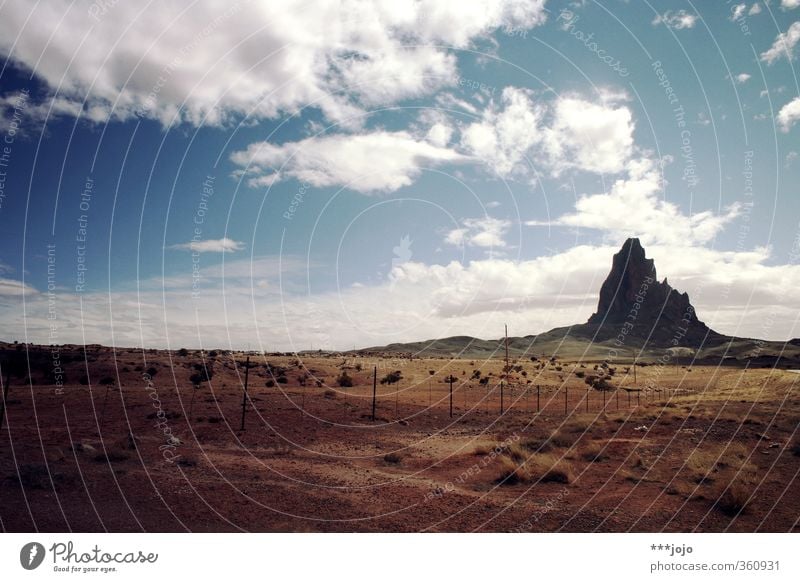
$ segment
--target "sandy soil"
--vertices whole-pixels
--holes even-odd
[[[588,388],[585,377],[597,374],[594,363],[518,360],[500,396],[503,361],[345,357],[251,356],[245,431],[240,429],[245,368],[243,354],[122,351],[95,347],[63,349],[68,382],[60,391],[34,371],[29,382],[12,378],[5,426],[0,433],[0,528],[10,531],[797,531],[800,517],[799,376],[782,370],[639,365],[635,380],[628,364],[613,364],[612,391]],[[396,384],[378,384],[376,420],[371,419],[373,365],[379,379],[396,370],[403,376]],[[195,389],[189,379],[204,359],[214,375]],[[342,371],[352,378],[354,387],[337,386]],[[450,413],[449,375],[453,375],[453,417]]]

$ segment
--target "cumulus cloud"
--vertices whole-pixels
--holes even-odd
[[[652,22],[653,25],[663,24],[666,26],[677,30],[694,28],[699,16],[682,9],[675,11],[667,11],[662,14],[657,15]]]
[[[784,57],[788,60],[792,60],[794,48],[800,40],[800,21],[793,23],[786,32],[778,34],[772,46],[760,55],[760,59],[770,65],[782,57]]]
[[[741,73],[737,75],[736,75],[735,79],[739,84],[743,84],[747,82],[751,77],[751,75],[746,73]]]
[[[270,183],[278,179],[294,178],[318,187],[341,186],[366,194],[378,192],[390,192],[411,184],[424,167],[432,167],[442,163],[463,161],[465,157],[452,150],[415,137],[406,131],[391,132],[377,131],[358,135],[342,134],[308,138],[304,140],[277,145],[266,142],[255,143],[231,155],[231,160],[250,174],[266,178]]]
[[[245,247],[244,243],[226,237],[219,239],[213,239],[194,241],[172,245],[168,248],[175,250],[183,250],[201,253],[229,253],[243,250]]]
[[[556,218],[550,222],[528,221],[531,226],[556,225],[592,229],[606,233],[610,239],[619,242],[630,236],[638,236],[646,244],[702,244],[710,241],[740,213],[739,205],[732,205],[722,214],[716,214],[710,211],[699,212],[688,216],[682,213],[677,205],[663,200],[662,195],[663,186],[660,166],[648,158],[629,162],[626,176],[615,181],[608,192],[580,196],[575,205],[575,211]]]
[[[777,124],[782,132],[787,133],[798,120],[800,120],[800,97],[797,97],[782,107],[776,117]]]
[[[754,3],[751,7],[748,13],[748,15],[756,15],[761,13],[761,7],[759,3]]]
[[[445,242],[452,245],[463,246],[463,245],[487,248],[503,248],[507,245],[504,238],[511,225],[510,221],[486,216],[482,218],[470,218],[462,221],[462,227],[448,231],[445,237]]]
[[[546,21],[545,0],[526,2],[519,0],[456,2],[397,0],[319,0],[310,8],[305,1],[220,3],[212,0],[199,0],[187,11],[183,2],[171,0],[159,4],[158,9],[143,9],[133,2],[85,3],[55,0],[44,3],[6,2],[0,11],[0,51],[19,66],[32,71],[60,98],[72,104],[62,112],[125,119],[138,114],[168,124],[174,119],[191,123],[221,124],[233,116],[273,117],[311,104],[332,120],[343,121],[362,114],[364,108],[426,94],[457,81],[455,57],[440,46],[464,48],[502,28],[529,29]]]
[[[540,126],[544,113],[543,106],[534,104],[532,91],[508,86],[503,91],[499,102],[492,101],[482,114],[480,121],[469,124],[462,131],[461,144],[469,153],[483,161],[495,172],[502,176],[510,176],[525,170],[524,164],[527,152],[543,138]]]
[[[800,0],[781,0],[781,7],[786,10],[793,9],[800,7]]]
[[[632,153],[634,124],[628,107],[616,105],[621,96],[602,93],[599,104],[577,96],[562,96],[551,102],[537,99],[532,91],[507,86],[498,102],[492,101],[487,107],[479,120],[464,127],[460,144],[467,152],[486,163],[493,171],[504,177],[525,174],[539,168],[557,176],[568,168],[598,173],[615,173],[621,171]]]

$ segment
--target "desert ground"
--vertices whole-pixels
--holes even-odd
[[[798,531],[800,516],[800,436],[797,431],[800,414],[799,373],[768,367],[706,366],[640,361],[634,370],[630,362],[577,361],[531,356],[512,358],[506,378],[502,354],[483,360],[344,354],[248,355],[242,352],[212,351],[115,350],[99,346],[64,346],[58,355],[64,370],[63,387],[33,369],[9,380],[5,423],[0,436],[0,525],[3,531],[199,531],[459,531],[593,531]],[[247,379],[245,430],[241,429],[245,375]],[[374,373],[377,377],[375,419],[372,415]]]

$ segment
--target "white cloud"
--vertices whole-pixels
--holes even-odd
[[[677,11],[667,11],[662,14],[656,16],[652,22],[653,25],[665,24],[664,25],[677,30],[693,28],[698,20],[698,16],[685,10],[679,10]]]
[[[633,137],[634,125],[631,112],[627,107],[614,107],[609,105],[592,103],[579,98],[566,97],[558,100],[555,108],[553,125],[548,129],[545,148],[556,174],[568,168],[575,168],[598,173],[616,173],[624,169],[625,164],[632,154],[634,142]]]
[[[532,92],[514,87],[508,87],[503,90],[499,103],[492,100],[481,116],[481,120],[466,126],[462,131],[461,144],[469,153],[483,161],[499,175],[506,177],[526,170],[525,159],[528,151],[543,138],[540,126],[544,113],[543,106],[534,104]]]
[[[542,168],[557,176],[568,168],[598,173],[615,173],[621,171],[632,153],[634,124],[628,107],[615,105],[621,96],[602,92],[599,104],[576,96],[561,96],[552,103],[534,101],[535,95],[530,91],[508,86],[503,92],[499,103],[492,101],[483,113],[481,120],[467,125],[462,132],[461,144],[470,154],[483,161],[495,172],[504,177],[526,174]]]
[[[454,84],[457,78],[455,57],[443,47],[467,48],[501,28],[529,29],[546,21],[545,0],[478,0],[471,2],[443,2],[436,0],[336,0],[264,2],[240,1],[228,4],[207,0],[194,1],[189,11],[183,2],[168,1],[151,10],[130,2],[76,3],[66,0],[54,0],[44,3],[6,2],[0,11],[0,51],[18,65],[35,72],[60,98],[72,104],[63,113],[79,113],[101,120],[108,116],[124,119],[139,113],[168,125],[175,115],[184,122],[220,124],[235,116],[273,117],[312,104],[332,120],[341,121],[362,113],[364,108],[430,93],[440,87]]]
[[[800,118],[800,97],[796,97],[791,101],[782,107],[776,117],[777,123],[781,131],[785,133],[789,132],[791,128]]]
[[[743,3],[736,5],[731,9],[731,13],[730,20],[733,21],[737,20],[744,15],[747,8],[746,4]]]
[[[294,178],[318,187],[343,186],[362,193],[389,192],[411,184],[425,167],[432,167],[442,163],[463,161],[465,157],[452,150],[417,138],[405,131],[392,132],[376,131],[377,132],[352,135],[344,134],[308,138],[300,141],[276,145],[266,142],[252,143],[247,149],[233,153],[230,159],[249,173],[260,177],[271,176],[270,180]]]
[[[761,54],[759,59],[771,65],[777,60],[783,57],[790,61],[793,57],[793,50],[795,46],[800,40],[800,21],[793,23],[786,32],[778,34],[771,48]]]
[[[751,75],[746,73],[741,73],[737,75],[736,75],[735,79],[739,84],[743,84],[747,82],[751,77]]]
[[[800,156],[797,151],[792,150],[788,152],[785,158],[784,165],[787,168],[791,167],[794,163]]]
[[[650,159],[640,159],[629,163],[626,177],[616,180],[607,193],[580,196],[575,205],[575,211],[564,215],[549,222],[531,221],[527,223],[532,226],[555,225],[593,229],[607,233],[610,239],[619,242],[630,236],[636,236],[642,239],[643,244],[702,244],[710,241],[739,214],[739,205],[732,205],[723,214],[717,215],[710,211],[699,212],[689,216],[682,214],[678,206],[662,199],[663,186],[660,167]]]
[[[511,225],[510,221],[486,216],[488,217],[466,219],[462,221],[463,227],[450,230],[445,237],[445,243],[460,246],[465,245],[486,248],[505,248],[506,244],[504,237]]]
[[[800,7],[800,0],[781,0],[781,7],[786,10],[794,9]]]
[[[0,297],[20,297],[24,295],[34,295],[38,293],[36,289],[20,281],[4,278],[0,278]]]
[[[261,259],[227,264],[214,285],[206,285],[208,273],[203,269],[200,293],[192,300],[191,276],[187,275],[165,286],[156,279],[138,291],[84,294],[82,307],[75,293],[58,294],[59,340],[65,343],[91,341],[120,346],[163,346],[168,338],[173,348],[202,344],[208,348],[230,347],[275,350],[322,348],[350,349],[353,345],[364,346],[458,335],[500,337],[504,322],[509,322],[511,335],[525,335],[584,321],[596,308],[598,291],[610,268],[612,255],[620,249],[617,245],[579,245],[562,252],[523,261],[488,259],[463,264],[427,265],[410,261],[395,265],[387,282],[375,286],[357,285],[334,291],[309,293],[305,285],[288,291],[286,281],[293,276],[305,282],[304,261],[273,258],[266,261],[277,269],[261,269]],[[725,252],[680,242],[676,244],[645,245],[648,256],[655,259],[660,277],[667,277],[675,288],[688,292],[701,318],[719,332],[781,340],[800,335],[794,324],[800,305],[800,296],[793,291],[800,286],[800,265],[776,263],[768,248],[742,252]],[[42,343],[49,342],[48,299],[43,293],[30,295],[23,313],[20,297],[5,299],[0,306],[5,335]],[[291,263],[289,274],[280,269]],[[258,282],[271,281],[265,288]]]
[[[183,250],[201,253],[213,252],[216,253],[229,253],[243,250],[245,246],[243,242],[235,241],[226,237],[226,238],[192,241],[185,243],[171,245],[168,248],[175,250]]]
[[[755,15],[760,14],[762,9],[761,8],[760,4],[756,3],[754,3],[751,7],[748,13],[750,15]]]

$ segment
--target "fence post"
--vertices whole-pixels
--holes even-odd
[[[452,372],[449,376],[449,415],[451,419],[453,415],[453,377]]]
[[[501,379],[500,388],[500,414],[503,415],[504,411],[504,384],[502,380]]]
[[[4,420],[9,390],[11,374],[10,375],[11,367],[7,362],[7,367],[5,383],[2,387],[2,402],[0,402],[0,429],[2,429],[3,424]],[[0,366],[0,381],[2,381],[2,369]]]
[[[540,411],[540,385],[537,385],[537,413],[541,412]]]
[[[590,388],[587,388],[586,397],[586,412],[590,411],[589,410],[589,394]]]
[[[565,386],[565,402],[564,406],[565,416],[569,413],[567,413],[568,399],[568,388],[569,387]]]
[[[245,419],[247,399],[248,384],[249,378],[250,358],[248,355],[246,362],[245,378],[243,394],[242,406],[241,425],[240,430],[243,431],[245,430]]]
[[[374,366],[373,381],[373,388],[372,409],[372,413],[371,415],[372,421],[375,421],[376,407],[376,400],[377,378],[377,366]]]
[[[631,404],[630,401],[630,391],[627,391],[628,407],[629,409]]]

